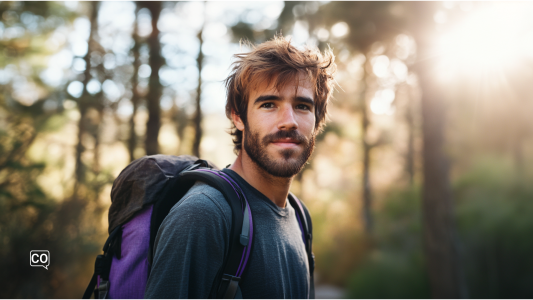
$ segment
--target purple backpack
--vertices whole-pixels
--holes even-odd
[[[183,197],[197,180],[204,182],[220,191],[231,207],[233,215],[229,248],[220,272],[222,279],[216,294],[217,298],[242,298],[238,284],[247,265],[253,240],[253,224],[252,213],[245,195],[237,184],[231,177],[204,160],[191,156],[152,155],[138,159],[129,164],[114,181],[111,193],[111,206],[109,210],[109,236],[103,247],[104,254],[96,257],[95,272],[82,298],[87,299],[94,293],[95,299],[118,298],[126,299],[143,298],[152,263],[154,244],[158,229],[173,206]],[[311,251],[312,233],[311,220],[307,210],[297,198],[290,194],[289,199],[291,205],[295,208],[309,260],[311,283],[313,285],[314,256]],[[314,289],[311,285],[311,295],[314,299]]]

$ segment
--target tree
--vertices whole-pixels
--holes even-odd
[[[159,153],[159,148],[158,137],[161,124],[161,114],[160,101],[162,94],[162,87],[159,76],[159,71],[164,64],[164,59],[161,54],[161,44],[159,38],[159,34],[160,32],[157,26],[162,7],[161,1],[144,1],[141,5],[150,11],[152,19],[152,31],[147,40],[150,47],[150,51],[149,64],[151,68],[151,72],[149,82],[149,91],[146,97],[149,117],[146,126],[146,132],[145,147],[147,156]]]
[[[373,219],[371,210],[372,198],[370,176],[370,169],[371,151],[374,146],[368,142],[368,129],[370,124],[370,120],[368,114],[368,104],[367,82],[369,79],[368,69],[370,66],[369,60],[367,57],[364,67],[364,74],[361,83],[363,87],[360,98],[360,105],[359,109],[361,113],[361,126],[362,130],[361,135],[361,140],[363,147],[362,181],[362,187],[363,211],[362,216],[365,230],[367,234],[371,234],[373,230]]]
[[[466,287],[460,265],[456,239],[453,211],[453,204],[449,174],[449,162],[444,150],[445,140],[444,133],[445,129],[446,107],[443,97],[442,87],[436,81],[434,72],[435,60],[430,50],[432,46],[430,39],[435,33],[435,25],[433,21],[434,3],[413,3],[412,11],[417,17],[412,25],[411,29],[417,44],[418,59],[415,68],[418,75],[422,92],[421,107],[422,114],[423,152],[423,217],[424,243],[433,298],[461,298],[466,297]]]
[[[414,101],[414,97],[412,91],[413,88],[404,83],[403,87],[408,89],[407,101],[405,115],[405,119],[407,123],[408,131],[408,139],[407,143],[408,147],[406,154],[406,161],[405,166],[406,172],[409,177],[409,183],[412,187],[414,183],[415,169],[415,148],[414,144],[415,134],[415,122]]]
[[[140,54],[139,52],[141,44],[140,38],[138,32],[138,25],[137,18],[140,8],[140,4],[136,2],[136,8],[135,13],[136,19],[134,23],[133,33],[132,34],[134,42],[134,45],[131,50],[132,54],[134,58],[133,67],[133,73],[131,79],[132,96],[131,100],[133,108],[133,111],[129,121],[129,127],[128,150],[130,161],[132,161],[135,159],[134,154],[137,144],[137,135],[135,129],[135,119],[141,96],[140,98],[138,87],[138,71],[141,63],[140,60]]]
[[[84,57],[85,65],[85,70],[83,74],[83,91],[78,103],[78,108],[80,115],[78,123],[78,140],[76,148],[76,163],[75,172],[76,184],[80,183],[85,181],[85,175],[86,169],[82,160],[82,155],[85,150],[83,143],[84,135],[88,130],[90,120],[87,119],[87,113],[90,107],[98,106],[97,105],[93,96],[88,93],[87,86],[92,77],[91,71],[92,67],[91,62],[91,55],[99,46],[96,39],[98,28],[98,20],[97,22],[99,2],[91,2],[90,22],[91,26],[89,36],[87,53]],[[95,160],[97,160],[99,156],[95,155]],[[95,153],[97,150],[95,146]]]
[[[202,116],[201,103],[202,83],[202,79],[201,72],[202,72],[204,56],[202,50],[203,42],[203,38],[202,36],[204,27],[206,22],[205,17],[205,7],[206,5],[204,1],[204,21],[202,27],[198,33],[197,37],[199,41],[199,49],[197,58],[198,78],[198,83],[196,93],[196,110],[195,115],[193,121],[194,122],[195,134],[193,144],[193,155],[200,158],[200,146],[202,135]]]

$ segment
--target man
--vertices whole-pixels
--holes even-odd
[[[234,163],[223,171],[234,179],[243,190],[249,202],[254,222],[254,242],[247,268],[239,284],[243,298],[308,298],[310,294],[310,281],[308,260],[294,208],[288,202],[287,198],[293,177],[301,170],[313,151],[316,133],[324,126],[328,100],[333,87],[334,57],[329,51],[323,56],[318,49],[308,48],[301,50],[291,45],[289,41],[279,36],[254,48],[251,52],[237,55],[231,75],[226,79],[227,93],[226,114],[233,124],[232,131],[237,158]],[[219,191],[201,182],[197,182],[173,208],[160,227],[156,241],[154,261],[145,294],[146,298],[205,298],[214,297],[220,281],[218,274],[226,254],[232,219],[231,208]]]

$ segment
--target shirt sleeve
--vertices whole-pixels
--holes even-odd
[[[231,214],[231,209],[229,205],[225,206],[211,197],[210,193],[199,192],[188,195],[173,208],[163,222],[158,232],[155,243],[154,258],[145,293],[145,298],[209,298],[216,289],[212,287],[221,280],[216,278],[218,273],[222,266],[226,251],[226,242],[229,238]]]

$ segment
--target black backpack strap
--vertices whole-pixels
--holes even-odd
[[[302,231],[302,236],[307,254],[308,258],[310,275],[310,298],[313,299],[315,298],[314,280],[314,276],[315,260],[314,255],[312,251],[312,241],[313,237],[312,232],[312,223],[310,215],[306,206],[295,196],[291,193],[289,193],[289,201],[292,207],[295,209],[296,215]]]
[[[83,295],[83,299],[90,299],[91,295],[95,292],[95,299],[100,298],[105,298],[109,289],[109,274],[111,266],[112,259],[115,252],[120,256],[120,248],[122,232],[122,226],[117,226],[111,233],[105,243],[103,248],[104,254],[102,255],[98,255],[95,262],[95,270],[92,277],[90,282]],[[100,292],[96,292],[96,287],[98,283],[98,276],[104,282],[99,286],[98,291]],[[97,295],[103,291],[105,295]]]
[[[82,299],[90,299],[91,295],[95,288],[97,283],[97,277],[96,273],[93,273],[93,275],[88,286],[85,291],[83,295]]]
[[[201,181],[220,191],[230,206],[232,211],[232,222],[228,252],[219,275],[222,279],[219,286],[216,291],[216,298],[222,298],[231,299],[240,294],[238,285],[242,274],[245,269],[250,252],[252,237],[251,235],[253,226],[250,209],[244,194],[238,185],[227,175],[219,171],[206,168],[200,168],[195,170],[186,170],[180,174],[180,181],[184,182],[189,181]]]
[[[148,262],[151,267],[153,261],[155,240],[157,236],[157,233],[162,223],[173,207],[188,191],[191,188],[195,181],[191,180],[183,180],[185,181],[176,180],[164,198],[154,204],[150,224],[150,241],[148,253]],[[207,161],[198,159],[179,173],[200,168],[210,168],[214,166]]]
[[[148,251],[149,273],[151,270],[151,265],[153,264],[155,240],[159,229],[162,223],[174,205],[184,196],[194,183],[194,181],[186,181],[184,182],[176,180],[164,198],[154,204],[150,221],[150,241]],[[204,160],[196,160],[196,161],[182,171],[182,172],[204,166],[208,167],[208,162]]]

